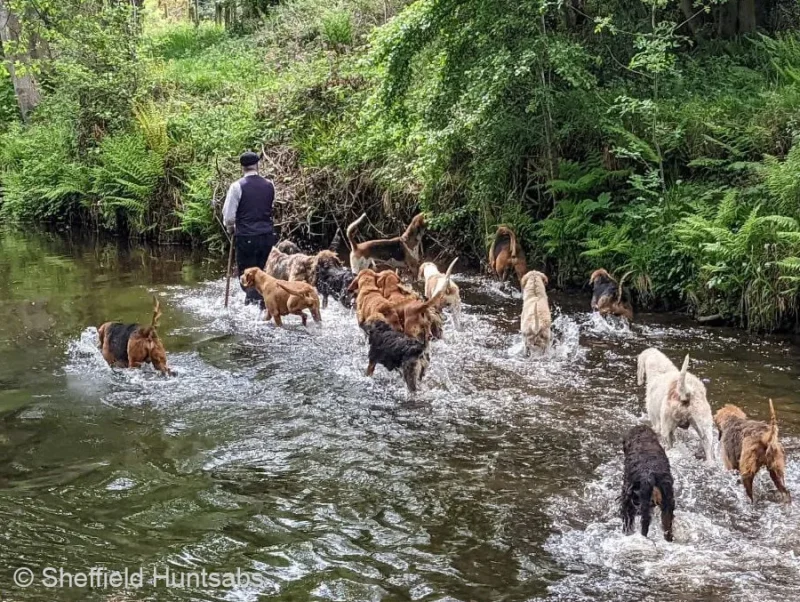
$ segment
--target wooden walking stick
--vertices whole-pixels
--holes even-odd
[[[232,271],[232,266],[234,251],[234,239],[231,235],[229,246],[229,250],[227,266],[227,275],[225,292],[224,307],[227,308],[229,304],[230,288],[231,279]]]

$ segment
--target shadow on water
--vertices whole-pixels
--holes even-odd
[[[699,328],[673,316],[641,316],[631,328],[586,314],[587,298],[553,298],[557,345],[549,357],[537,362],[523,359],[518,333],[520,295],[475,276],[458,276],[466,303],[465,328],[433,344],[431,372],[420,395],[410,401],[398,376],[379,369],[373,379],[365,378],[366,348],[353,316],[338,306],[324,311],[322,324],[304,329],[291,318],[283,331],[261,322],[255,309],[243,306],[237,289],[230,311],[222,307],[222,266],[177,249],[136,249],[6,233],[0,237],[0,509],[4,543],[0,545],[0,586],[19,600],[255,600],[260,598],[355,600],[791,600],[800,584],[800,528],[795,509],[778,506],[770,480],[761,474],[755,483],[760,501],[751,509],[735,476],[696,461],[697,442],[685,432],[669,455],[677,485],[676,542],[664,543],[657,525],[648,540],[624,536],[613,506],[621,483],[621,433],[644,419],[642,392],[635,385],[635,356],[647,346],[658,346],[674,359],[691,350],[694,371],[707,380],[712,406],[735,402],[763,419],[768,396],[776,401],[783,440],[789,450],[788,487],[800,496],[800,407],[797,403],[799,349],[792,340]],[[181,571],[252,571],[260,582],[215,589],[194,584],[169,590],[151,583],[130,591],[10,589],[12,571],[21,565],[81,571],[100,564],[111,570],[154,566]],[[151,370],[123,371],[108,369],[96,349],[96,326],[107,319],[147,320],[152,293],[160,296],[164,313],[161,332],[177,377],[164,380]]]

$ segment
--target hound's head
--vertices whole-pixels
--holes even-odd
[[[334,269],[343,267],[343,263],[335,252],[328,250],[322,250],[316,256],[316,260],[318,269]]]
[[[592,286],[597,283],[602,283],[606,281],[613,281],[608,272],[605,269],[601,268],[594,271],[591,275],[589,282]]]
[[[243,287],[249,288],[256,285],[256,277],[258,273],[263,271],[257,267],[246,268],[241,276],[240,281]]]
[[[538,289],[540,286],[543,292],[549,283],[548,277],[543,273],[535,270],[527,272],[521,279],[520,285],[523,291],[530,286],[533,289]]]
[[[362,289],[369,288],[378,290],[378,287],[376,282],[378,274],[373,270],[369,268],[362,270],[356,275],[347,289],[349,293],[358,294]]]
[[[741,419],[743,420],[747,418],[746,414],[737,406],[731,404],[727,404],[714,414],[714,422],[721,434],[726,427],[729,421],[736,419]]]

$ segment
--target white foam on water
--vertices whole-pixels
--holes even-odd
[[[543,548],[562,572],[554,582],[534,549],[514,548],[521,584],[526,578],[551,581],[547,598],[563,600],[642,600],[656,594],[660,602],[713,596],[714,587],[733,600],[790,600],[800,586],[800,523],[795,508],[775,504],[772,485],[763,471],[756,480],[757,506],[751,507],[736,476],[694,458],[699,446],[694,433],[680,431],[677,445],[668,453],[676,486],[675,542],[664,542],[656,511],[649,537],[623,536],[615,505],[622,483],[621,434],[644,418],[640,391],[634,392],[636,350],[665,340],[708,339],[713,346],[731,345],[723,336],[711,339],[703,329],[638,325],[589,313],[568,314],[554,306],[553,347],[545,357],[523,358],[519,330],[508,326],[519,316],[497,315],[465,304],[462,331],[446,326],[443,340],[431,343],[431,367],[419,393],[410,397],[400,375],[378,367],[372,379],[365,376],[368,349],[353,312],[332,301],[321,322],[304,329],[296,316],[286,316],[284,329],[264,322],[257,307],[244,306],[239,288],[233,289],[229,308],[223,307],[224,282],[220,280],[193,287],[169,288],[171,302],[203,322],[202,330],[223,340],[210,350],[167,354],[179,376],[164,379],[151,370],[110,370],[97,349],[96,330],[88,329],[68,347],[67,374],[79,380],[107,383],[102,402],[120,407],[148,404],[170,415],[164,430],[172,438],[191,430],[198,412],[220,430],[234,422],[236,433],[197,461],[203,472],[234,475],[248,471],[258,474],[257,483],[279,480],[285,487],[299,479],[307,489],[313,480],[328,479],[353,496],[372,487],[387,499],[380,522],[371,516],[335,516],[336,526],[359,534],[348,540],[331,533],[312,544],[307,537],[312,524],[303,492],[276,501],[281,516],[254,516],[251,529],[280,533],[298,531],[304,536],[268,553],[281,561],[260,568],[272,584],[263,592],[274,596],[285,584],[328,568],[332,557],[346,563],[364,528],[381,544],[386,565],[402,567],[388,579],[423,599],[451,599],[429,581],[430,574],[458,576],[457,562],[444,553],[430,553],[431,532],[407,516],[424,516],[429,525],[458,505],[450,497],[463,497],[469,512],[479,507],[487,519],[481,543],[507,550],[509,527],[525,501],[493,499],[508,492],[485,485],[502,462],[512,463],[522,483],[537,478],[537,453],[566,454],[564,473],[569,473],[571,460],[590,465],[582,485],[542,494],[550,531]],[[371,599],[381,592],[368,584],[375,569],[359,559],[348,564],[352,575],[364,575],[362,583],[327,577],[314,594],[332,599]],[[504,437],[519,435],[520,441],[497,440],[478,450],[468,432],[486,424],[501,425]],[[503,301],[519,301],[519,293],[482,278],[465,278],[481,292]],[[460,481],[448,490],[435,479],[415,491],[414,476],[424,468]],[[414,454],[414,437],[437,439],[439,458]],[[789,457],[786,486],[800,492],[800,464]],[[227,599],[253,599],[258,590],[229,591]],[[471,468],[460,473],[450,463],[469,455]],[[219,540],[211,538],[202,554],[212,555]],[[323,511],[347,514],[340,501]],[[590,345],[596,343],[595,359],[598,365],[588,365]],[[125,478],[108,486],[124,490]],[[542,453],[534,443],[552,445]],[[328,516],[314,516],[320,526]]]
[[[675,484],[676,500],[673,543],[664,541],[660,525],[659,510],[655,510],[648,539],[640,535],[624,536],[617,510],[617,497],[622,486],[622,453],[598,467],[596,479],[587,483],[583,494],[577,499],[558,494],[552,497],[549,509],[556,533],[549,538],[545,548],[561,563],[571,568],[570,575],[549,589],[558,599],[580,599],[588,593],[596,600],[612,600],[620,592],[634,592],[645,586],[664,593],[659,599],[681,600],[707,593],[710,588],[722,588],[729,593],[729,599],[750,599],[757,582],[769,583],[774,592],[761,591],[758,600],[787,599],[800,585],[800,559],[796,554],[800,540],[800,525],[795,507],[776,504],[771,483],[763,470],[756,481],[757,504],[752,508],[736,475],[722,470],[720,465],[710,468],[695,458],[691,450],[698,442],[688,441],[689,447],[680,444],[668,452]],[[790,461],[787,465],[787,488],[795,491],[800,484],[800,464]]]

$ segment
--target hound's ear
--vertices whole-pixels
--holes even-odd
[[[524,289],[526,285],[529,278],[530,272],[524,275],[520,281],[520,286],[523,290]]]
[[[543,281],[546,286],[549,285],[549,280],[547,276],[543,273],[541,275]]]
[[[359,279],[360,278],[356,277],[347,288],[348,292],[353,293],[357,292],[359,287]]]

